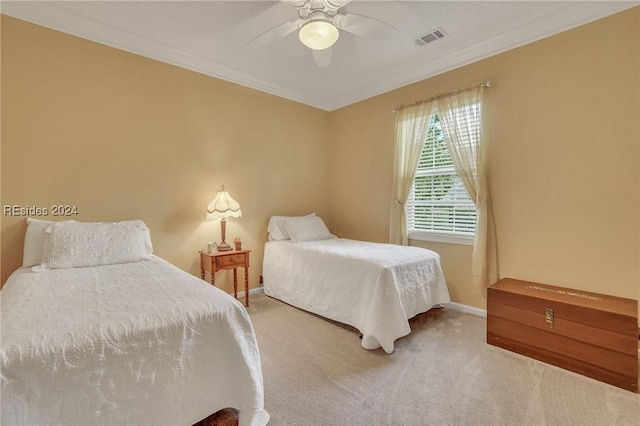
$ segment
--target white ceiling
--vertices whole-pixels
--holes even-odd
[[[639,1],[352,1],[342,8],[342,12],[369,16],[393,25],[399,31],[394,39],[384,41],[356,36],[343,31],[333,49],[332,63],[324,69],[316,66],[310,50],[299,41],[296,31],[261,48],[247,48],[246,43],[259,34],[277,25],[298,18],[297,11],[292,5],[276,1],[47,1],[43,2],[2,0],[1,13],[57,30],[246,86],[329,111],[531,42],[638,5]],[[437,28],[443,29],[448,36],[422,47],[416,45],[413,40]]]

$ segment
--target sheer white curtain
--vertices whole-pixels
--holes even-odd
[[[420,157],[428,132],[430,118],[434,111],[434,102],[427,102],[416,105],[400,108],[396,113],[396,143],[391,207],[390,216],[390,225],[389,242],[396,244],[408,245],[408,238],[405,205],[410,193]]]
[[[482,116],[483,110],[482,104],[484,87],[481,85],[474,88],[438,98],[435,102],[435,108],[440,120],[444,137],[456,171],[477,209],[477,219],[472,261],[472,275],[476,288],[483,288],[497,280],[497,274],[495,240],[488,238],[493,229],[493,222],[489,220],[491,213],[490,199],[487,192],[485,159],[486,147],[482,140],[483,124]]]

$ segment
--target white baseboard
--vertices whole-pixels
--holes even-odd
[[[253,288],[249,290],[249,294],[250,296],[256,294],[261,293],[265,292],[264,291],[263,287],[259,287],[257,288]],[[244,298],[245,291],[239,291],[238,294],[238,298]]]
[[[454,310],[486,318],[487,314],[486,310],[454,302],[449,302],[445,306]],[[256,288],[250,289],[249,294],[252,295],[260,293],[264,293],[264,287],[258,287]],[[238,298],[244,297],[244,291],[238,293]]]
[[[260,293],[264,293],[264,289],[263,287],[260,287],[256,288],[250,289],[249,294],[251,295]]]
[[[486,318],[487,314],[486,310],[454,302],[449,302],[451,303],[446,304],[446,307],[462,312]]]

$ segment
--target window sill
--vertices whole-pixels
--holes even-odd
[[[423,231],[410,231],[408,234],[408,238],[414,240],[429,241],[433,242],[446,243],[466,245],[473,245],[475,237],[471,236],[462,235],[449,233],[433,232]]]

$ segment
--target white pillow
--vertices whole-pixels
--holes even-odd
[[[132,262],[148,258],[152,253],[152,247],[149,228],[140,220],[105,223],[90,223],[69,221],[52,223],[45,228],[48,237],[43,254],[43,266],[50,268],[72,268]]]
[[[58,222],[30,218],[26,218],[27,226],[25,236],[23,254],[23,267],[28,267],[38,265],[42,263],[43,251],[47,238],[47,234],[45,234],[45,228],[50,225]]]
[[[331,238],[336,238],[328,230],[321,217],[315,216],[294,217],[288,218],[284,223],[284,228],[292,242],[297,242],[328,239]]]
[[[268,226],[268,237],[270,241],[290,240],[290,239],[288,234],[284,228],[284,224],[287,219],[297,217],[306,217],[304,216],[271,216]],[[306,216],[315,216],[315,212],[310,214]]]

